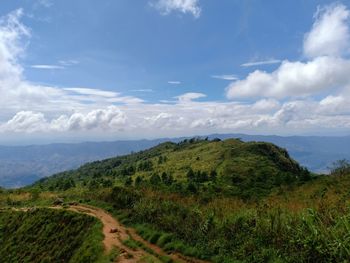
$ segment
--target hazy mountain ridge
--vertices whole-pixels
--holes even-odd
[[[29,184],[42,177],[63,171],[77,168],[84,163],[130,153],[149,148],[163,142],[168,141],[177,142],[185,138],[175,138],[169,139],[165,138],[163,139],[126,141],[102,142],[91,142],[72,144],[57,144],[43,145],[21,146],[0,146],[0,186],[13,187]],[[298,161],[302,165],[315,172],[326,171],[328,166],[334,161],[340,159],[350,159],[350,136],[342,137],[294,136],[290,137],[249,135],[241,134],[214,134],[207,137],[212,138],[218,137],[222,139],[229,138],[240,138],[244,141],[263,141],[270,142],[287,149],[291,156]]]

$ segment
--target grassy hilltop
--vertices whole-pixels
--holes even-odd
[[[291,159],[286,151],[272,144],[260,142],[251,142],[245,143],[239,140],[231,139],[223,141],[217,140],[212,141],[191,139],[178,143],[164,143],[145,151],[128,155],[95,162],[87,164],[76,170],[59,174],[49,178],[41,180],[35,185],[42,189],[55,190],[66,190],[72,187],[84,187],[95,189],[101,186],[124,185],[142,185],[155,186],[178,192],[192,192],[203,191],[207,193],[213,192],[226,195],[239,196],[250,199],[268,194],[274,187],[308,180],[310,175],[307,170],[300,167],[298,163]]]

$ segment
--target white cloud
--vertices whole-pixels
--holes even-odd
[[[119,96],[119,93],[97,89],[85,88],[64,88],[64,90],[73,92],[79,94],[86,95],[90,95],[102,97],[113,98]]]
[[[281,105],[280,102],[274,99],[263,99],[254,103],[251,108],[256,111],[261,112],[272,112],[279,109]]]
[[[185,14],[188,13],[192,14],[195,18],[199,18],[201,13],[201,9],[199,6],[199,0],[158,0],[151,2],[151,6],[152,6],[159,10],[159,12],[163,15],[167,15],[173,12],[173,11],[177,11]]]
[[[110,106],[104,109],[96,109],[84,114],[82,113],[75,113],[68,117],[67,115],[63,115],[58,118],[54,120],[48,125],[51,130],[64,131],[83,131],[96,129],[103,130],[107,130],[122,129],[126,122],[126,117],[120,109],[114,106]]]
[[[257,61],[249,62],[241,64],[242,67],[251,67],[265,65],[278,64],[282,62],[281,60],[275,59],[271,59],[269,60]]]
[[[168,81],[168,84],[175,85],[179,85],[182,83],[179,81]]]
[[[333,4],[324,8],[320,8],[315,15],[316,20],[314,23],[311,31],[305,35],[304,46],[304,54],[309,57],[328,56],[338,56],[349,52],[350,43],[349,26],[349,18],[350,14],[348,9],[343,4]]]
[[[130,91],[137,92],[154,92],[154,90],[152,89],[134,89],[136,90],[132,90]]]
[[[176,97],[174,98],[177,98],[180,103],[192,102],[191,101],[193,100],[206,97],[206,95],[202,93],[189,92],[191,93],[186,93]]]
[[[227,97],[231,99],[236,98],[259,97],[269,97],[282,98],[294,96],[298,97],[311,95],[328,89],[332,89],[342,87],[350,83],[350,77],[349,73],[350,67],[350,61],[338,57],[319,57],[307,62],[295,62],[283,61],[280,67],[271,73],[263,71],[257,70],[249,74],[246,79],[233,82],[227,89]]]
[[[126,122],[126,117],[120,109],[114,106],[110,106],[104,109],[98,109],[85,113],[73,113],[71,116],[63,115],[49,121],[45,118],[43,114],[39,112],[25,111],[18,112],[15,116],[5,123],[0,126],[0,131],[5,132],[23,132],[27,133],[40,132],[58,132],[81,131],[85,131],[97,129],[107,130],[122,129]]]
[[[71,66],[76,65],[80,63],[78,60],[60,60],[58,63],[63,66]]]
[[[64,69],[64,67],[59,65],[51,65],[43,64],[40,64],[36,65],[32,65],[29,67],[36,69],[46,69],[51,70],[60,69]]]
[[[316,15],[314,24],[310,32],[306,34],[304,41],[304,53],[312,59],[305,62],[298,61],[292,62],[286,60],[274,71],[270,73],[263,71],[257,70],[249,74],[245,79],[234,82],[229,85],[227,89],[227,97],[231,99],[237,98],[262,97],[268,98],[272,97],[276,98],[303,97],[324,94],[324,92],[346,92],[350,85],[350,76],[348,73],[350,69],[350,60],[339,55],[348,52],[349,32],[348,17],[349,19],[349,11],[343,4],[337,4],[320,8]]]
[[[41,6],[47,8],[51,7],[53,4],[52,0],[37,0],[36,5],[37,6]]]
[[[58,60],[58,65],[48,64],[38,64],[32,65],[29,67],[36,69],[45,69],[49,70],[64,69],[67,67],[79,64],[80,62],[76,60],[60,60],[59,62]]]
[[[6,123],[2,125],[0,125],[0,129],[1,131],[18,132],[41,132],[46,131],[46,121],[43,114],[41,113],[37,113],[30,111],[20,111],[11,119]]]
[[[228,75],[212,75],[211,77],[216,79],[227,80],[238,80],[238,77],[236,75],[230,74],[226,74]]]

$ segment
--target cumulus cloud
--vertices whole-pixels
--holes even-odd
[[[271,73],[263,71],[257,70],[249,74],[246,79],[237,81],[231,84],[227,90],[227,97],[231,99],[235,98],[256,97],[269,97],[282,98],[294,96],[298,97],[310,95],[317,93],[324,90],[339,88],[350,83],[350,76],[348,73],[350,69],[350,61],[336,57],[323,56],[318,57],[311,61],[305,62],[296,62],[284,61],[279,68]]]
[[[11,119],[6,123],[0,126],[1,131],[20,132],[30,132],[45,131],[46,129],[46,121],[43,114],[41,113],[37,113],[30,111],[20,111]]]
[[[316,20],[314,23],[311,31],[305,35],[304,46],[304,54],[310,58],[321,56],[338,56],[349,52],[350,39],[348,23],[350,14],[348,9],[343,4],[337,4],[335,5],[327,6],[319,9],[315,15]]]
[[[259,70],[252,72],[244,79],[231,83],[227,89],[227,97],[231,99],[237,98],[260,97],[288,98],[289,97],[303,97],[341,89],[347,89],[350,83],[350,77],[348,73],[350,69],[350,60],[339,56],[348,50],[349,31],[348,24],[349,11],[343,4],[338,4],[325,7],[318,10],[311,31],[307,33],[304,42],[304,53],[312,59],[306,62],[298,61],[292,62],[287,60],[283,61],[279,67],[271,73]]]
[[[110,106],[104,109],[98,109],[85,113],[77,112],[70,115],[71,116],[62,115],[49,121],[44,117],[44,114],[39,112],[25,111],[18,112],[15,116],[5,123],[0,126],[0,131],[24,132],[28,133],[37,132],[54,132],[83,131],[98,129],[107,130],[122,129],[122,128],[126,121],[126,117],[120,109],[115,106]]]
[[[188,13],[192,14],[195,18],[199,18],[201,13],[201,9],[199,5],[198,0],[158,0],[150,3],[151,5],[152,6],[156,8],[163,15],[167,15],[175,11],[180,12],[185,14]]]

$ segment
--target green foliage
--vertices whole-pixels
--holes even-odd
[[[0,213],[0,254],[1,262],[96,262],[103,253],[102,238],[101,230],[102,226],[95,218],[88,216],[76,213],[51,209],[34,209],[26,212],[20,212],[8,211]]]
[[[132,205],[123,208],[119,206],[118,210],[123,212],[128,223],[133,223],[138,233],[150,242],[162,246],[167,252],[177,251],[189,256],[211,260],[215,262],[345,262],[350,256],[350,218],[349,201],[350,175],[341,178],[321,176],[291,189],[279,188],[285,192],[278,191],[272,194],[266,199],[245,203],[237,199],[229,198],[207,198],[198,192],[194,198],[181,195],[167,194],[155,190],[137,190],[133,188],[127,188],[119,191],[124,199],[133,199]],[[120,198],[111,202],[120,203]]]

